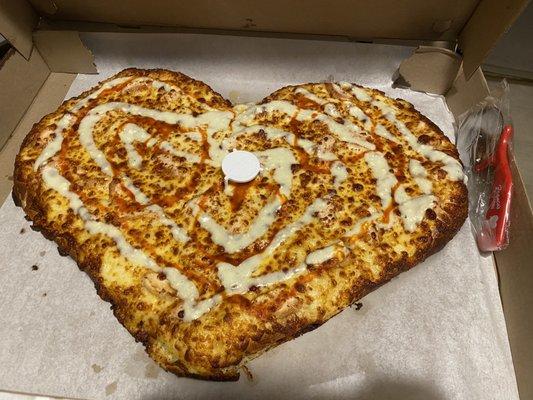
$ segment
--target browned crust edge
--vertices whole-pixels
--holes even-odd
[[[109,302],[116,318],[126,329],[125,320],[119,304],[115,303],[98,275],[99,267],[93,261],[81,262],[78,256],[76,241],[71,235],[58,233],[48,229],[46,220],[43,216],[44,210],[34,192],[27,190],[34,184],[38,184],[38,179],[33,173],[26,177],[21,169],[20,151],[15,160],[13,193],[12,194],[16,205],[22,207],[33,224],[33,229],[41,232],[44,237],[55,242],[61,255],[68,255],[74,259],[80,269],[88,274],[93,282],[99,296],[105,301]],[[462,183],[460,193],[449,202],[443,210],[447,219],[437,221],[437,236],[424,248],[420,248],[412,258],[385,265],[377,283],[365,279],[350,292],[348,305],[338,309],[335,315],[401,273],[410,269],[444,247],[460,229],[468,214],[467,187]],[[56,111],[43,117],[38,123],[34,124],[21,145],[21,150],[32,143],[43,127],[55,116],[64,112],[69,105],[97,90],[101,84],[116,78],[129,75],[142,76],[163,73],[173,75],[177,81],[184,80],[203,86],[208,89],[217,97],[224,98],[205,84],[178,72],[161,69],[146,69],[128,68],[101,82],[96,86],[82,93],[78,96],[64,101]],[[282,337],[275,340],[269,337],[261,341],[262,349],[252,354],[247,354],[241,365],[276,346],[318,328],[332,317],[311,323],[307,322],[284,327]],[[192,373],[186,373],[172,364],[161,366],[179,377],[188,377],[211,381],[234,381],[239,379],[238,366],[220,369],[209,375],[200,375]],[[421,113],[411,104],[401,99],[395,99],[406,106],[439,134],[442,139],[449,141],[439,127]],[[150,338],[130,332],[136,340],[144,345],[148,353],[152,355]],[[300,85],[290,85],[279,89],[265,98],[261,102],[267,101],[279,91]],[[455,146],[453,157],[459,159]],[[224,99],[226,106],[231,107],[231,102]],[[386,95],[379,90],[373,89],[381,94]]]

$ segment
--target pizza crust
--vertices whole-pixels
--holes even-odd
[[[143,83],[126,83],[122,92],[104,94],[105,102],[116,97],[123,101],[148,107],[198,115],[210,110],[245,113],[203,83],[173,71],[127,69],[76,98],[65,101],[57,111],[44,117],[28,134],[16,159],[13,196],[43,235],[57,243],[60,251],[71,256],[92,279],[101,298],[110,303],[116,317],[136,339],[144,344],[149,355],[165,369],[178,375],[213,380],[237,380],[241,365],[275,346],[316,328],[354,302],[442,248],[462,226],[467,214],[467,192],[462,180],[450,178],[440,161],[431,162],[413,152],[413,146],[426,145],[454,159],[459,160],[455,147],[437,127],[406,101],[387,98],[383,92],[347,84],[342,85],[308,84],[282,88],[260,102],[259,106],[282,102],[276,111],[254,113],[251,122],[291,132],[294,137],[273,136],[263,130],[240,139],[239,145],[255,150],[267,148],[275,143],[290,150],[298,140],[297,163],[291,165],[293,196],[277,211],[275,222],[256,241],[234,253],[229,253],[213,242],[191,207],[183,205],[183,212],[172,214],[191,237],[191,244],[206,243],[205,254],[199,251],[187,253],[185,245],[173,246],[170,225],[152,229],[160,238],[147,238],[144,247],[159,242],[166,253],[157,257],[173,260],[173,250],[180,263],[188,259],[190,268],[180,266],[182,272],[207,294],[220,297],[220,301],[199,317],[186,321],[180,315],[183,305],[165,274],[132,264],[117,249],[117,242],[104,235],[88,233],[82,218],[72,210],[67,199],[48,187],[43,180],[42,168],[52,167],[84,180],[76,183],[76,189],[89,200],[88,187],[94,186],[95,206],[86,205],[98,220],[121,227],[127,241],[146,231],[144,223],[151,218],[115,178],[106,178],[76,143],[76,127],[67,132],[61,148],[67,153],[53,156],[35,170],[36,160],[51,141],[61,117],[108,82],[121,78],[146,79],[179,88],[179,95],[161,84],[155,92],[162,94],[153,100],[153,91]],[[302,261],[298,249],[305,247],[323,249],[327,247],[318,233],[333,239],[335,232],[346,232],[360,220],[368,219],[352,239],[341,238],[334,257],[307,264],[304,272],[283,281],[234,293],[220,284],[216,275],[222,261],[235,265],[266,249],[279,230],[297,221],[309,206],[304,189],[324,199],[328,204],[314,212],[305,232],[297,231],[281,251],[273,250],[276,257],[256,271],[262,274],[294,268],[294,260]],[[149,167],[162,183],[171,182],[178,173],[197,190],[205,182],[220,183],[215,189],[205,188],[206,208],[216,220],[238,232],[267,204],[269,192],[283,187],[283,181],[269,175],[265,182],[246,189],[240,212],[230,212],[233,205],[224,201],[224,188],[214,167],[207,164],[216,157],[198,146],[197,153],[202,160],[199,173],[159,150],[151,155]],[[371,153],[383,155],[397,181],[390,189],[391,193],[404,183],[412,190],[407,196],[424,196],[414,183],[402,154],[418,158],[426,164],[435,199],[411,232],[407,231],[397,205],[391,199],[390,220],[385,221],[383,215],[372,221],[372,210],[378,212],[386,199],[375,195],[380,178],[372,177],[371,168],[362,160]],[[349,114],[342,102],[348,102],[365,113],[375,128],[378,123],[392,136],[388,139],[376,134],[357,136],[339,145],[345,131],[334,123],[346,126],[346,120],[363,129],[366,124],[348,115],[362,115],[354,108]],[[293,118],[288,121],[279,108],[289,107],[285,102],[321,115],[330,99],[346,116],[335,116],[334,109],[321,121]],[[395,115],[416,138],[418,144],[406,145],[393,119],[388,120],[377,107],[369,107],[365,96],[395,109]],[[341,155],[349,177],[336,187],[333,178],[322,170],[336,161],[327,160],[329,154]],[[128,159],[125,151],[114,153],[113,147],[123,147],[114,140],[105,156],[117,161],[118,168],[133,174],[134,170],[124,166]],[[109,131],[116,132],[113,123],[130,117],[116,116],[103,116],[102,138]],[[155,190],[150,196],[156,196],[165,213],[175,212],[172,201]],[[140,117],[132,121],[155,135],[169,126],[155,126]],[[114,200],[108,211],[96,203],[104,198]],[[175,135],[184,136],[187,131],[181,128],[167,138],[170,144]],[[116,213],[114,207],[125,198],[131,198]],[[179,145],[194,148],[196,142],[192,139]],[[207,254],[214,255],[217,263],[201,259]],[[83,118],[86,106],[76,115],[78,124]],[[402,145],[401,150],[391,144],[395,137]],[[307,154],[305,148],[314,140],[316,145]],[[107,152],[107,142],[97,144]],[[370,150],[364,142],[371,142],[375,148]],[[75,164],[71,155],[79,156]],[[332,135],[337,128],[340,136]]]

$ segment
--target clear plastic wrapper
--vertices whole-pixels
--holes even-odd
[[[467,176],[467,184],[469,192],[469,213],[477,243],[480,250],[484,252],[501,250],[507,247],[509,242],[510,209],[513,185],[510,161],[513,156],[513,148],[512,144],[513,128],[509,108],[509,86],[504,79],[498,88],[488,97],[459,117],[459,126],[457,140],[457,145]]]

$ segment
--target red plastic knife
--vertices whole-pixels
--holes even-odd
[[[505,125],[500,136],[495,152],[488,158],[475,165],[474,171],[478,173],[490,166],[494,167],[494,175],[489,203],[489,207],[486,214],[482,229],[478,235],[477,240],[480,250],[485,251],[491,251],[500,250],[506,247],[509,241],[508,234],[508,230],[510,219],[510,209],[513,187],[512,176],[509,159],[509,149],[513,134],[513,129],[511,125]]]

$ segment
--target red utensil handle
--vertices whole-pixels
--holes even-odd
[[[507,244],[508,240],[508,234],[507,230],[509,222],[510,209],[513,185],[512,176],[509,160],[509,147],[513,132],[512,126],[506,125],[503,130],[498,142],[494,160],[494,165],[495,169],[492,190],[490,198],[489,208],[486,214],[486,218],[489,222],[489,229],[492,229],[492,238],[491,243],[485,243],[490,247],[485,250],[496,250]]]

